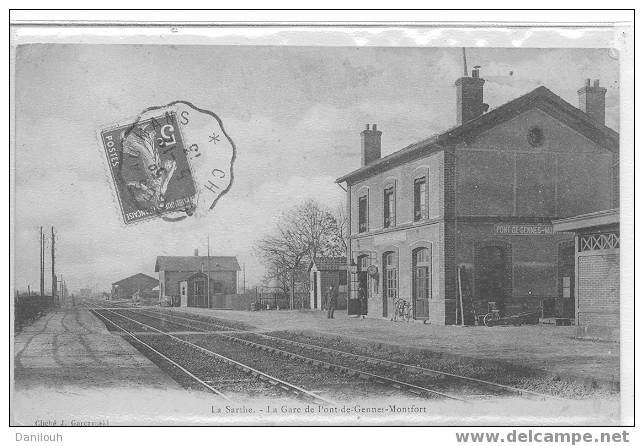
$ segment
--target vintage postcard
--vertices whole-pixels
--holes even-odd
[[[557,34],[548,45],[513,45],[502,33],[483,44],[454,28],[418,41],[369,38],[358,45],[356,30],[328,28],[339,40],[312,34],[242,40],[246,31],[210,25],[182,35],[183,27],[156,27],[157,41],[124,37],[122,42],[58,37],[31,39],[28,25],[14,25],[12,45],[13,193],[11,425],[56,428],[68,426],[381,425],[452,426],[511,425],[617,426],[630,423],[632,364],[623,360],[632,347],[632,283],[624,283],[623,269],[633,267],[619,226],[632,221],[632,201],[623,177],[632,178],[632,145],[622,123],[632,122],[622,89],[633,87],[629,71],[631,28],[624,24],[598,27],[592,45]],[[441,28],[417,28],[418,35]]]

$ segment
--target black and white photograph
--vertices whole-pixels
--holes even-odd
[[[632,421],[623,411],[635,395],[624,391],[624,343],[632,347],[633,327],[633,282],[624,282],[623,267],[632,272],[633,257],[620,256],[620,225],[632,226],[632,209],[625,214],[619,203],[632,195],[622,177],[632,178],[632,135],[623,135],[624,86],[634,81],[624,74],[632,28],[602,30],[616,35],[612,45],[549,39],[549,45],[497,43],[448,29],[424,44],[382,26],[370,33],[330,27],[322,38],[286,29],[264,38],[262,27],[242,29],[242,44],[220,37],[180,40],[200,30],[163,25],[140,37],[134,24],[94,39],[79,38],[65,28],[33,26],[51,33],[52,39],[17,23],[11,28],[11,242],[10,425],[27,427],[166,426],[500,426],[619,426]],[[206,33],[227,30],[209,24]]]

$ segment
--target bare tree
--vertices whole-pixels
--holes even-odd
[[[344,255],[346,250],[336,217],[327,209],[313,200],[308,200],[283,212],[277,222],[272,234],[264,237],[257,242],[255,247],[258,254],[262,259],[266,267],[268,277],[275,280],[280,284],[288,283],[290,295],[290,306],[292,310],[295,299],[295,292],[297,279],[303,276],[302,272],[309,262],[320,256],[335,256]]]
[[[279,221],[274,235],[267,236],[260,240],[256,245],[256,250],[264,262],[267,267],[267,272],[283,286],[285,279],[288,280],[290,293],[290,306],[292,310],[294,299],[296,271],[300,268],[302,261],[306,255],[306,250],[299,236],[298,231],[294,229],[292,224],[283,216]]]
[[[342,248],[342,255],[346,256],[348,252],[349,238],[349,220],[346,206],[343,204],[339,204],[336,208],[334,213],[335,221],[335,225],[334,232],[336,241]]]

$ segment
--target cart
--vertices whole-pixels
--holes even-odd
[[[483,324],[488,327],[499,325],[508,325],[519,326],[525,324],[535,324],[539,317],[539,312],[533,312],[524,312],[501,317],[498,312],[492,313],[488,313],[483,316]]]
[[[501,316],[495,302],[488,302],[488,313],[480,317],[483,324],[488,327],[499,325],[508,325],[519,326],[525,324],[533,324],[537,323],[539,319],[540,311],[521,312],[513,315]]]

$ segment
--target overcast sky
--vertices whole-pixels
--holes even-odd
[[[376,123],[382,132],[383,155],[456,124],[454,81],[462,74],[461,49],[389,48],[260,47],[80,45],[28,45],[19,47],[16,54],[15,241],[15,277],[16,287],[38,289],[38,227],[54,225],[58,232],[58,268],[73,293],[88,285],[108,289],[112,282],[141,271],[153,275],[156,255],[191,255],[196,247],[205,255],[207,233],[211,238],[211,254],[237,256],[247,269],[247,285],[260,282],[264,271],[252,252],[253,241],[269,230],[280,210],[312,196],[333,208],[345,198],[334,179],[360,166],[360,132],[366,123]],[[104,125],[130,118],[149,107],[181,99],[217,113],[237,147],[234,186],[207,217],[174,223],[155,221],[124,228],[106,176],[105,161],[95,133]],[[475,49],[468,49],[468,65],[482,65],[481,76],[486,79],[484,100],[494,108],[542,84],[574,105],[579,105],[576,91],[587,78],[599,78],[607,90],[607,124],[618,131],[618,62],[608,50]]]

